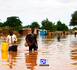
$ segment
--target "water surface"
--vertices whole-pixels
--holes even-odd
[[[1,52],[0,50],[0,70],[77,70],[77,36],[75,39],[74,35],[69,35],[65,36],[63,39],[62,37],[60,42],[57,42],[57,41],[56,37],[49,37],[43,36],[45,37],[38,36],[38,51],[28,51],[28,47],[25,47],[24,45],[25,41],[25,37],[24,36],[18,37],[18,42],[17,40],[18,47],[18,51],[16,52]],[[48,59],[49,66],[39,66],[40,62],[40,59]],[[0,48],[2,43],[3,42],[6,40],[6,37],[0,37]]]

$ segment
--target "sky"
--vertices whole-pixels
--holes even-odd
[[[5,22],[7,19],[7,17],[14,16],[18,16],[22,22],[22,24],[23,26],[31,24],[34,20],[35,21],[39,23],[41,26],[41,21],[46,19],[47,18],[54,23],[55,22],[56,24],[58,20],[59,22],[59,20],[63,23],[64,23],[68,26],[70,22],[71,16],[71,14],[75,13],[73,12],[77,10],[77,0],[0,0],[0,22]]]

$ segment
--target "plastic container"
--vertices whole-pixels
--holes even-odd
[[[7,42],[3,42],[2,44],[1,51],[8,51],[8,43]]]
[[[2,59],[8,59],[8,52],[6,51],[7,52],[2,51],[1,53],[2,55]]]

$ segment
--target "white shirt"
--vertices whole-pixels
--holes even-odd
[[[13,42],[14,43],[14,41],[17,41],[16,35],[14,33],[12,36],[12,40],[13,41],[11,42],[11,36],[9,34],[7,37],[6,42],[8,42],[9,46],[12,46],[12,43]]]

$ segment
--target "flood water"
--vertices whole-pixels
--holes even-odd
[[[18,51],[16,52],[1,52],[1,49],[0,52],[0,70],[77,70],[77,36],[75,39],[74,35],[69,35],[65,36],[63,39],[62,37],[60,42],[57,42],[57,41],[56,37],[44,37],[38,36],[38,51],[29,51],[27,46],[26,48],[24,45],[25,41],[25,37],[24,36],[18,37],[17,46],[18,44]],[[48,62],[49,66],[39,66],[40,63],[40,59],[48,59]],[[0,37],[0,48],[2,43],[3,42],[6,40],[6,37]]]

